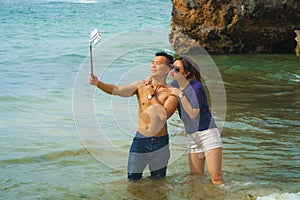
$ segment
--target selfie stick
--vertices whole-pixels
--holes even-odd
[[[97,31],[99,30],[95,29],[91,32],[91,37],[89,41],[90,45],[90,58],[91,72],[91,76],[93,76],[93,68],[92,53],[92,44],[94,43],[95,46],[101,39],[101,33]]]

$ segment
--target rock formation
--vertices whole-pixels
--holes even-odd
[[[295,39],[297,43],[297,45],[295,49],[296,57],[297,55],[299,62],[300,60],[300,30],[295,30],[294,33],[295,31],[296,35]]]
[[[300,29],[300,0],[172,0],[173,6],[169,37],[170,43],[178,53],[187,52],[195,46],[200,45],[206,49],[210,53],[214,54],[237,53],[293,53],[296,46],[294,29]]]

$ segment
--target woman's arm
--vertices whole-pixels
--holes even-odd
[[[198,115],[200,111],[200,109],[198,108],[193,108],[190,103],[188,99],[180,89],[176,88],[170,88],[170,93],[171,93],[176,96],[178,97],[179,101],[180,101],[183,108],[189,116],[192,119],[196,118]]]

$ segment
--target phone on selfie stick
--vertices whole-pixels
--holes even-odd
[[[91,36],[89,41],[90,45],[90,57],[91,73],[92,78],[93,76],[93,67],[92,52],[92,46],[93,44],[96,45],[100,42],[101,38],[101,33],[97,31],[99,30],[95,29],[91,32],[90,36]]]

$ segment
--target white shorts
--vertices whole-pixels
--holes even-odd
[[[188,140],[188,152],[191,153],[202,153],[212,149],[223,147],[222,146],[221,134],[217,128],[212,128],[214,129],[210,129],[202,131],[198,131],[194,133],[190,134],[187,134]]]

